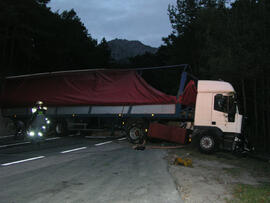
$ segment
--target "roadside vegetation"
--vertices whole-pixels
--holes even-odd
[[[233,192],[234,199],[227,202],[230,203],[265,203],[270,202],[270,183],[262,183],[262,184],[255,186],[251,185],[239,184],[236,186],[235,185],[234,194]]]

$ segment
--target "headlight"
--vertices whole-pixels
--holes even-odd
[[[38,136],[41,136],[39,137],[43,136],[43,133],[42,132],[38,132]]]
[[[46,127],[47,126],[42,126],[42,130],[43,128],[45,131]]]
[[[31,131],[27,134],[30,134],[28,135],[32,137],[36,134],[35,133],[34,131]]]
[[[46,123],[49,124],[50,124],[50,120],[47,120]]]
[[[37,110],[37,108],[32,108],[32,113],[35,113]]]

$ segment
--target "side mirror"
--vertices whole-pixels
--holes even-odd
[[[235,121],[236,107],[236,103],[234,102],[229,106],[228,117],[228,121],[230,122],[234,122]]]

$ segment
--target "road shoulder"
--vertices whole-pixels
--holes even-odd
[[[218,153],[214,155],[205,155],[193,149],[187,148],[188,149],[169,150],[168,156],[169,170],[176,183],[182,199],[186,202],[194,202],[198,203],[203,202],[232,202],[236,199],[235,194],[235,190],[241,185],[259,186],[262,183],[270,183],[270,164],[265,162],[260,161],[249,158],[242,158],[236,157],[228,153]],[[192,159],[193,167],[186,167],[179,165],[174,165],[174,160],[177,156],[183,158],[187,157]]]

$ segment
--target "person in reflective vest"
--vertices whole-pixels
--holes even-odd
[[[35,138],[37,137],[42,138],[46,132],[49,123],[50,123],[49,119],[45,116],[46,110],[47,112],[47,107],[43,106],[43,102],[42,101],[38,101],[34,107],[32,109],[32,117],[30,121],[29,127],[27,133],[30,138]]]

